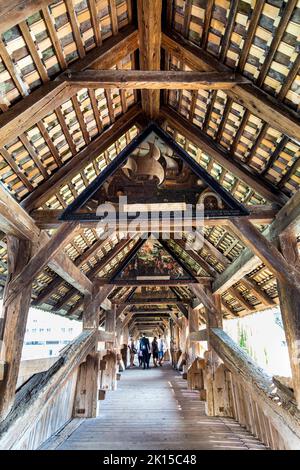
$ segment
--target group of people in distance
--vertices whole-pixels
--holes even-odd
[[[134,362],[136,353],[138,356],[139,367],[143,367],[143,369],[150,369],[150,358],[152,353],[153,363],[154,367],[162,366],[165,349],[165,343],[163,338],[159,335],[157,339],[156,335],[151,343],[148,338],[144,332],[136,344],[132,337],[128,346],[130,353],[130,367],[136,367]]]

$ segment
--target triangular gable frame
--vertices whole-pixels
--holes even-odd
[[[109,280],[109,284],[113,284],[117,286],[118,284],[118,280],[117,278],[119,275],[127,266],[146,242],[149,240],[150,236],[139,240],[134,247],[130,252],[124,259],[120,264]],[[184,271],[189,277],[185,282],[193,283],[197,283],[198,281],[190,270],[184,264],[178,257],[174,255],[164,243],[160,239],[156,239],[161,245],[164,250],[167,251],[170,256],[181,266]],[[146,281],[141,281],[137,280],[133,281],[128,279],[128,286],[130,286],[130,283],[134,282],[134,285],[144,285]],[[147,285],[149,285],[157,283],[157,280],[153,279],[154,280],[147,280]]]
[[[91,213],[78,213],[76,212],[84,206],[104,183],[110,177],[125,163],[127,159],[136,148],[153,132],[167,144],[176,154],[180,158],[187,164],[194,173],[208,185],[208,187],[218,194],[223,201],[230,208],[225,215],[219,211],[210,211],[206,210],[204,215],[206,219],[210,217],[219,218],[217,217],[245,216],[250,214],[241,203],[240,203],[228,192],[209,174],[168,134],[154,122],[150,122],[150,124],[124,148],[117,156],[95,179],[63,212],[60,217],[60,220],[67,221],[75,220],[78,221],[89,221],[93,222],[101,220],[101,217]]]

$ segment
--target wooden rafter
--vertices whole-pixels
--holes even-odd
[[[4,233],[15,236],[22,239],[26,239],[32,241],[37,247],[46,245],[50,239],[46,232],[41,232],[32,219],[27,213],[13,198],[0,184],[0,228]],[[65,253],[59,251],[49,263],[49,267],[65,280],[71,284],[82,293],[87,293],[91,291],[91,284],[84,274],[79,270]]]
[[[257,174],[250,172],[249,168],[234,159],[233,156],[195,125],[190,123],[188,120],[169,107],[163,106],[160,113],[162,118],[166,120],[169,124],[210,156],[222,166],[239,178],[245,183],[254,189],[268,200],[282,205],[287,201],[287,197],[277,189],[264,180]]]
[[[46,83],[30,94],[0,116],[0,147],[7,144],[36,123],[67,100],[76,94],[78,88],[69,86],[63,75],[62,78],[58,77],[53,81]],[[136,30],[131,25],[113,37],[107,40],[103,45],[93,49],[83,58],[70,67],[71,72],[80,72],[90,68],[101,69],[109,69],[129,54],[134,52],[138,46],[138,35]]]
[[[288,108],[279,101],[269,95],[253,84],[237,84],[233,89],[226,91],[228,95],[247,109],[256,116],[263,120],[276,129],[295,140],[299,141],[300,128],[299,119],[295,112]],[[162,33],[162,47],[179,59],[188,65],[194,70],[209,71],[220,71],[218,72],[230,71],[230,68],[224,65],[206,51],[193,44],[190,43],[177,33],[172,32]]]
[[[22,206],[28,211],[39,207],[58,191],[61,186],[66,182],[70,181],[71,178],[77,174],[110,146],[124,133],[134,125],[138,116],[141,112],[141,108],[137,105],[133,105],[128,111],[128,112],[116,120],[114,124],[105,130],[94,140],[80,151],[78,153],[75,157],[71,159],[43,183],[38,186],[22,203]]]
[[[213,291],[216,293],[221,293],[225,291],[234,284],[261,264],[261,260],[247,247],[236,260],[232,264],[228,266],[222,274],[218,275],[213,283]],[[300,224],[300,192],[298,191],[279,212],[275,220],[262,234],[268,241],[273,242],[283,233],[288,230],[294,231],[296,234],[299,230]]]

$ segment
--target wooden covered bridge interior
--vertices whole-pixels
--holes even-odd
[[[108,443],[106,429],[118,427],[144,411],[154,427],[164,414],[167,421],[160,433],[162,437],[176,427],[176,445],[170,436],[169,447],[211,448],[222,433],[228,437],[226,447],[237,448],[237,440],[249,448],[300,449],[300,266],[298,249],[300,210],[300,128],[299,117],[300,95],[300,0],[0,0],[0,282],[4,305],[0,319],[0,448],[5,449],[35,449],[71,434],[67,448],[74,446],[102,448],[125,445],[126,433],[115,434],[114,443]],[[281,310],[292,373],[290,385],[268,376],[222,329],[223,320],[241,317],[279,305]],[[82,334],[69,344],[49,370],[36,374],[16,390],[29,305],[83,322]],[[204,207],[204,226],[193,241],[174,211],[169,238],[163,237],[160,221],[154,228],[158,240],[140,238],[148,232],[147,218],[127,231],[118,218],[115,230],[99,231],[95,208],[99,203],[112,202],[120,195],[128,197],[128,204],[150,204],[150,211],[192,205],[190,224],[195,227],[195,201]],[[130,335],[136,338],[143,332],[165,336],[171,367],[149,371],[152,387],[161,384],[159,404],[152,402],[144,386],[144,371],[126,370]],[[149,274],[147,256],[156,260],[156,273]],[[186,418],[185,424],[175,418],[179,405]],[[146,437],[135,446],[152,446]],[[188,442],[186,425],[194,429]],[[149,400],[155,412],[146,407],[144,400]],[[140,402],[135,394],[140,385]],[[137,400],[129,404],[128,394]]]

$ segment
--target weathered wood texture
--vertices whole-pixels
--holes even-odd
[[[32,280],[26,285],[21,293],[11,296],[11,286],[29,260],[31,255],[32,247],[31,242],[24,240],[20,240],[10,234],[7,238],[8,254],[8,276],[4,294],[3,309],[3,330],[0,337],[1,343],[1,359],[4,360],[4,377],[0,384],[0,419],[4,420],[13,405],[18,377],[21,357],[23,344],[31,298]]]
[[[262,261],[253,253],[251,249],[246,248],[236,260],[231,265],[226,268],[222,274],[218,275],[213,283],[213,293],[222,293],[239,280],[258,266]],[[289,230],[294,230],[296,233],[299,232],[300,212],[300,191],[298,191],[278,213],[274,222],[261,233],[268,241],[272,242],[276,241],[279,235]]]
[[[226,151],[223,147],[219,145],[197,126],[193,124],[188,120],[172,109],[166,106],[162,106],[160,112],[160,116],[189,140],[219,163],[221,166],[229,171],[235,176],[241,179],[244,183],[248,185],[269,201],[277,203],[282,206],[287,200],[287,197],[276,189],[268,184],[259,177],[259,175],[254,176],[245,165],[234,159]]]
[[[299,136],[299,120],[295,113],[271,96],[252,84],[237,85],[233,90],[227,92],[229,96],[238,102],[255,115],[259,117],[276,129],[293,138],[298,140]],[[206,51],[190,43],[176,32],[168,33],[162,33],[162,47],[189,66],[194,70],[209,71],[218,71],[222,72],[230,70],[210,54]]]
[[[4,146],[35,124],[49,113],[76,94],[78,88],[68,86],[62,75],[62,78],[57,77],[55,81],[48,82],[43,85],[24,98],[0,116],[0,147]],[[70,71],[79,72],[89,68],[108,69],[114,66],[127,55],[134,53],[138,46],[138,34],[131,25],[117,34],[119,35],[109,38],[103,45],[93,49],[82,59],[70,66]]]
[[[137,0],[138,20],[139,39],[140,61],[140,70],[158,71],[161,67],[160,63],[161,57],[161,24],[162,0]],[[150,90],[148,91],[142,90],[142,106],[145,113],[152,119],[158,117],[160,105],[160,90]]]
[[[103,70],[99,71],[91,70],[85,70],[84,72],[72,73],[67,72],[65,75],[67,81],[70,86],[76,86],[92,88],[108,88],[153,90],[168,89],[184,89],[189,90],[210,89],[228,89],[233,87],[237,82],[233,73],[197,72],[174,71],[126,70]],[[240,77],[238,81],[244,81]]]
[[[277,279],[278,279],[282,282],[288,283],[299,290],[300,288],[300,271],[294,266],[286,261],[282,254],[278,251],[277,247],[262,234],[252,223],[241,218],[232,218],[229,223],[231,228],[246,246],[250,248],[253,253],[260,258],[263,263],[273,272]]]
[[[73,373],[77,370],[79,365],[84,359],[96,346],[97,332],[93,331],[85,330],[63,350],[62,354],[57,361],[49,370],[31,378],[17,393],[14,406],[7,417],[0,423],[0,449],[13,449],[21,441],[21,437],[28,433],[30,433],[34,426],[38,426],[39,419],[51,403],[53,399],[55,400],[63,386]],[[70,407],[73,408],[73,404],[72,395],[67,395],[71,402]],[[65,402],[63,406],[64,411],[68,409],[68,402]],[[58,430],[52,427],[51,434]],[[43,435],[44,439],[48,439],[49,435]],[[37,438],[39,446],[41,443],[41,439]],[[74,384],[74,393],[75,391],[76,378]],[[60,423],[60,427],[64,423]],[[58,414],[59,417],[61,409]]]
[[[124,372],[116,392],[106,394],[105,401],[101,402],[100,414],[97,419],[84,421],[66,440],[58,449],[65,450],[133,450],[137,449],[154,450],[180,450],[184,449],[189,450],[195,449],[204,450],[241,449],[265,449],[262,444],[232,419],[206,417],[204,410],[204,403],[199,400],[199,391],[187,390],[187,382],[175,371],[168,366],[164,364],[163,368],[146,370],[131,369]]]
[[[49,243],[50,237],[46,232],[42,232],[35,224],[33,220],[28,214],[6,190],[0,184],[0,226],[2,231],[9,235],[13,235],[22,239],[29,240],[34,246],[35,250],[38,250]],[[49,262],[49,267],[60,276],[82,293],[88,293],[92,291],[92,284],[80,269],[76,267],[69,257],[62,251],[57,253]]]
[[[81,363],[79,367],[76,388],[76,392],[74,402],[74,407],[73,416],[83,418],[95,418],[97,414],[97,402],[98,382],[99,360],[99,356],[96,352],[88,355],[83,363]]]
[[[8,2],[7,0],[0,0],[0,33],[3,33],[25,19],[32,15],[43,7],[48,5],[48,4],[52,3],[52,0],[13,0]]]
[[[218,328],[212,328],[210,340],[212,346],[232,374],[232,379],[234,386],[239,387],[239,382],[247,391],[244,398],[248,401],[255,402],[265,417],[276,430],[280,437],[285,449],[300,449],[300,413],[297,409],[296,402],[291,401],[289,397],[284,396],[283,392],[276,389],[271,378],[260,368],[253,361],[224,331]],[[248,411],[244,411],[244,415],[241,424],[249,426],[249,423],[245,415]],[[235,405],[241,408],[246,405],[238,398]]]
[[[54,174],[41,184],[27,197],[22,202],[22,206],[28,211],[38,208],[46,202],[55,194],[62,185],[71,179],[103,152],[136,123],[137,118],[141,113],[141,109],[139,105],[134,105],[123,115],[117,119],[111,126],[104,130],[101,134],[61,167]]]
[[[25,289],[34,279],[38,273],[44,269],[49,262],[74,236],[74,234],[79,228],[78,223],[65,223],[60,228],[49,240],[45,245],[40,247],[40,248],[30,259],[19,274],[18,273],[10,283],[9,294],[5,302],[9,303]]]
[[[289,350],[290,364],[292,373],[293,387],[298,409],[300,409],[300,300],[299,291],[296,287],[296,285],[286,283],[279,279],[277,284],[280,302],[280,307],[288,349]],[[282,253],[291,269],[299,269],[299,254],[296,234],[288,233],[279,237],[279,245]]]

